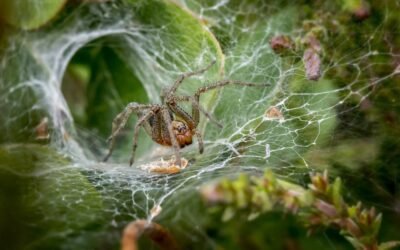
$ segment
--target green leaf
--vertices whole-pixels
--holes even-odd
[[[341,187],[342,183],[340,178],[339,177],[335,179],[334,183],[331,184],[332,200],[335,207],[339,212],[340,214],[342,211],[343,201],[341,191]]]
[[[380,227],[381,229],[382,218],[382,214],[380,213],[374,218],[372,219],[374,219],[371,226],[371,234],[373,237],[377,237],[379,233]]]
[[[62,9],[66,2],[66,0],[42,0],[38,1],[26,0],[15,0],[11,1],[3,1],[0,4],[0,18],[4,19],[8,23],[25,30],[29,30],[39,28],[47,23],[56,16],[58,12]]]
[[[197,58],[201,52],[209,52],[215,58],[222,59],[222,55],[218,44],[213,35],[208,29],[206,25],[191,12],[172,1],[166,0],[150,0],[148,1],[140,1],[134,5],[135,9],[135,17],[140,23],[148,25],[154,29],[158,29],[162,30],[161,37],[158,38],[159,42],[156,46],[154,50],[162,53],[161,57],[176,65],[180,66],[184,63],[193,63],[193,60]],[[184,56],[185,62],[175,54],[177,47]]]
[[[388,241],[390,242],[385,242],[380,244],[378,247],[379,250],[386,250],[393,249],[400,246],[400,241]]]
[[[222,221],[225,222],[233,218],[236,212],[236,209],[232,207],[227,207],[224,211],[222,217]]]
[[[76,237],[75,232],[79,231],[82,236],[89,236],[84,232],[88,229],[95,231],[99,228],[104,219],[103,212],[104,207],[100,196],[84,175],[65,158],[48,147],[31,144],[0,146],[0,233],[10,249],[19,249],[28,245],[32,248],[39,249],[54,249]],[[12,232],[18,232],[17,236]]]
[[[345,237],[351,244],[354,248],[355,249],[364,249],[364,245],[357,239],[350,236],[345,236]]]
[[[340,0],[341,3],[343,8],[344,9],[348,11],[352,11],[352,12],[362,7],[364,3],[364,0]]]

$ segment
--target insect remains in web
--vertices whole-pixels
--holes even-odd
[[[109,145],[109,151],[103,161],[107,161],[111,155],[114,149],[116,137],[126,125],[130,116],[134,113],[139,117],[134,128],[133,144],[131,156],[129,164],[132,165],[134,161],[134,157],[138,142],[139,129],[143,127],[153,141],[161,145],[173,147],[175,157],[176,165],[182,166],[182,159],[180,155],[180,149],[188,145],[192,144],[194,135],[196,136],[200,154],[204,151],[203,137],[197,128],[201,113],[217,126],[222,127],[222,124],[217,121],[211,114],[200,105],[200,95],[208,91],[229,85],[250,86],[257,86],[262,87],[269,86],[269,84],[259,84],[233,80],[221,80],[200,88],[195,92],[193,96],[176,95],[177,90],[184,80],[192,76],[202,74],[208,70],[217,62],[215,60],[206,67],[197,71],[185,73],[179,76],[172,86],[162,91],[161,96],[162,104],[143,104],[132,102],[127,105],[122,112],[117,115],[113,121],[111,134],[108,139]],[[191,115],[177,104],[181,102],[191,102]]]

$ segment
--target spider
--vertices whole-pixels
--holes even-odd
[[[207,86],[201,87],[197,90],[193,96],[179,96],[175,93],[184,80],[192,76],[202,74],[208,70],[217,62],[215,60],[205,68],[192,72],[181,74],[171,87],[163,90],[161,96],[162,104],[141,104],[134,102],[129,103],[122,112],[117,115],[113,121],[112,126],[112,132],[110,136],[107,140],[109,143],[109,151],[103,161],[107,161],[113,151],[115,143],[115,138],[125,126],[132,113],[138,114],[138,119],[134,129],[133,143],[132,152],[130,160],[130,166],[133,164],[135,151],[136,152],[139,129],[143,126],[145,130],[151,137],[153,141],[161,145],[173,147],[177,166],[181,166],[180,148],[192,144],[193,136],[197,137],[200,155],[204,151],[203,138],[197,129],[201,112],[212,122],[221,127],[223,126],[199,104],[200,95],[210,90],[229,85],[256,86],[268,86],[268,84],[259,84],[230,80],[221,80]],[[191,115],[178,106],[178,102],[191,102],[192,106],[192,113]]]

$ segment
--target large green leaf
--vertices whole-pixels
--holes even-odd
[[[0,17],[10,24],[22,29],[28,30],[38,28],[51,20],[62,9],[66,2],[66,0],[42,0],[38,1],[26,0],[14,0],[12,1],[3,1],[0,4]]]
[[[87,231],[95,231],[100,228],[103,218],[103,205],[99,195],[92,185],[69,160],[63,157],[48,147],[29,144],[16,144],[0,147],[0,232],[3,246],[9,249],[19,249],[28,247],[32,249],[54,249],[63,244],[76,240],[76,232],[88,236]]]

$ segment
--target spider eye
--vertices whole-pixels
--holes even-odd
[[[178,121],[174,121],[173,124],[174,130],[178,133],[182,134],[186,132],[188,130],[187,126],[184,122]]]
[[[178,129],[179,132],[185,132],[183,131],[187,129],[186,128],[183,124],[179,126]]]

